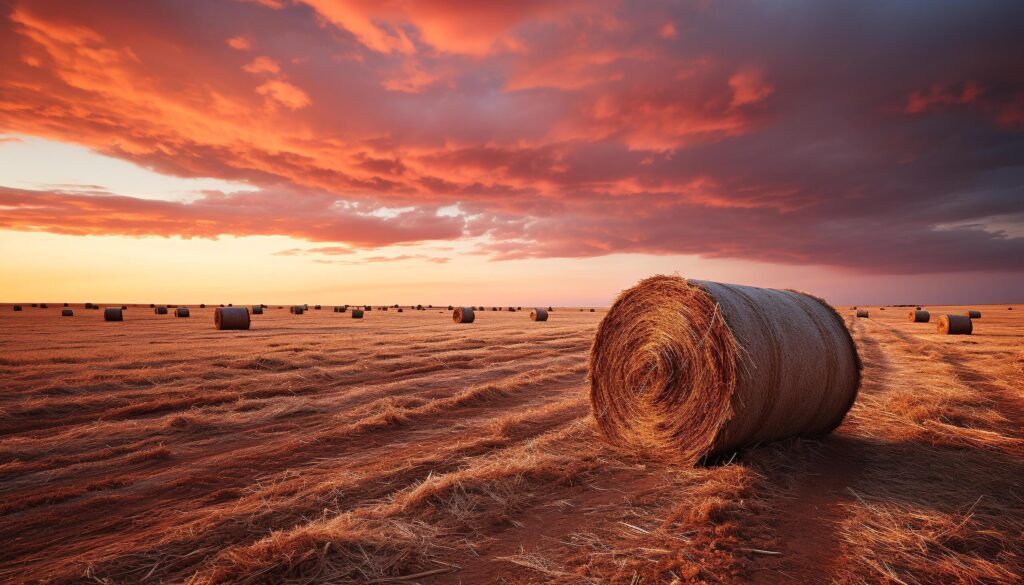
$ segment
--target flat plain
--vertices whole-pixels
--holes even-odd
[[[528,312],[482,311],[472,325],[454,325],[447,310],[369,311],[361,321],[325,308],[297,316],[273,305],[246,331],[216,331],[210,307],[181,320],[133,305],[119,324],[74,304],[75,317],[61,317],[59,304],[47,309],[0,310],[0,582],[203,583],[719,583],[762,582],[1021,583],[1024,568],[1024,306],[982,306],[973,336],[939,336],[933,323],[908,323],[907,309],[871,306],[869,320],[839,306],[865,364],[860,395],[845,421],[831,436],[761,445],[708,465],[683,467],[613,448],[603,441],[590,413],[586,360],[602,312],[556,309],[545,323],[530,322]],[[932,314],[963,313],[967,307],[926,307]]]

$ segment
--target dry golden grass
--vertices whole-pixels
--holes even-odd
[[[481,311],[475,324],[455,326],[446,311],[368,312],[362,321],[327,310],[297,315],[274,308],[254,317],[251,331],[214,331],[212,309],[192,309],[192,319],[175,319],[133,306],[122,323],[105,323],[101,311],[78,310],[74,318],[61,318],[58,310],[0,308],[0,570],[0,582],[379,583],[667,583],[678,582],[1019,583],[1024,572],[1024,343],[1022,311],[986,306],[972,336],[942,336],[930,325],[909,323],[903,310],[874,311],[867,321],[841,310],[864,359],[864,387],[846,422],[831,436],[819,441],[795,440],[748,450],[716,465],[692,468],[653,463],[602,442],[589,409],[586,359],[601,312],[555,310],[547,323],[532,323],[525,313]],[[963,312],[964,308],[927,308],[935,314]]]

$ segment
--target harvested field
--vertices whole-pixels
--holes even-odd
[[[448,311],[367,312],[361,320],[326,310],[297,316],[278,308],[253,316],[249,331],[217,331],[212,308],[192,308],[190,319],[170,319],[133,306],[121,322],[105,322],[101,311],[82,311],[63,319],[57,311],[0,306],[0,558],[0,582],[221,583],[824,583],[1021,583],[1024,568],[1024,314],[985,306],[971,336],[939,335],[934,324],[908,322],[906,311],[890,310],[859,320],[851,309],[839,310],[863,360],[863,382],[856,402],[839,429],[821,440],[795,439],[743,451],[712,466],[684,467],[641,458],[604,441],[590,412],[587,362],[602,311],[555,310],[543,327],[511,311],[481,311],[473,324],[454,326]],[[965,314],[966,307],[927,306],[933,314]]]

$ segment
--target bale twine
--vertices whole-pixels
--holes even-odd
[[[260,305],[256,305],[252,307],[251,312],[253,314],[257,314],[262,315],[263,313],[263,307]]]
[[[970,335],[973,331],[973,321],[969,316],[963,315],[940,315],[937,321],[937,331],[941,334],[947,334],[951,335],[958,334]]]
[[[159,306],[154,308],[154,313],[160,315],[164,315],[168,314],[168,311],[167,307],[163,306]]]
[[[188,308],[184,307],[179,307],[174,309],[174,316],[177,318],[190,318],[190,312]]]
[[[353,319],[362,319],[364,314],[364,310],[362,309],[354,309],[351,311],[351,315]]]
[[[910,310],[908,316],[908,321],[916,323],[925,323],[929,322],[930,318],[930,312],[923,310]]]
[[[859,318],[869,318],[869,311],[866,309],[858,309],[856,313],[856,317]]]
[[[475,313],[473,309],[469,307],[457,307],[453,309],[452,317],[455,324],[469,323],[473,323],[475,319]]]
[[[981,317],[981,312],[976,310],[968,310],[966,314],[966,316],[970,318],[971,319],[980,319]]]
[[[215,311],[214,318],[216,330],[246,330],[250,329],[251,320],[248,308],[242,307],[237,308],[231,307],[218,307]]]
[[[118,308],[105,308],[104,311],[104,321],[123,321],[123,314],[122,309]]]
[[[542,308],[536,308],[531,311],[530,316],[531,320],[536,321],[547,321],[548,317],[548,311]]]
[[[21,305],[13,305],[12,310],[16,312],[24,311]]]
[[[855,399],[860,382],[861,364],[853,342],[839,315],[823,301],[803,293],[688,280],[678,277],[654,276],[621,293],[600,324],[590,355],[591,402],[596,420],[610,442],[664,455],[690,464],[746,446],[797,436],[812,436],[828,433],[840,424]]]
[[[62,317],[70,317],[74,315],[73,310],[69,309],[62,309],[61,314]]]

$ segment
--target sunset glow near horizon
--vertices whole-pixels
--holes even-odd
[[[852,2],[657,2],[618,0],[538,2],[259,0],[88,3],[15,0],[0,6],[0,302],[337,303],[603,305],[640,279],[657,273],[813,292],[834,303],[1006,303],[1024,299],[1024,3],[914,2],[891,6]]]

